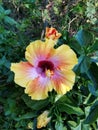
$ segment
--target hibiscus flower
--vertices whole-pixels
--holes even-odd
[[[26,62],[21,61],[20,63],[12,63],[11,66],[11,72],[12,70],[15,74],[15,79],[16,84],[20,85],[20,86],[25,88],[25,93],[27,93],[32,99],[41,100],[39,99],[44,99],[48,97],[48,92],[53,90],[54,89],[58,94],[62,95],[66,93],[67,91],[71,90],[74,84],[75,80],[75,74],[72,69],[77,63],[77,58],[75,52],[67,45],[62,45],[56,49],[55,50],[54,45],[55,41],[51,39],[46,39],[46,41],[37,40],[31,43],[27,46],[25,54]]]

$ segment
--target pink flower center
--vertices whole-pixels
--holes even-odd
[[[51,76],[53,75],[54,69],[54,64],[50,61],[42,60],[44,61],[40,61],[38,64],[38,69],[39,67],[38,72],[44,76],[52,77]]]

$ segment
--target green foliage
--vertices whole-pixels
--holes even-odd
[[[97,7],[98,1],[96,0],[94,1],[88,0],[86,4],[87,4],[86,13],[87,19],[88,17],[88,22],[92,22],[90,23],[95,24],[97,21],[97,14],[96,16],[97,11]]]
[[[28,107],[29,107],[33,110],[37,110],[36,111],[40,110],[48,105],[49,103],[48,99],[44,100],[37,101],[35,100],[31,100],[30,97],[26,96],[28,95],[23,95],[22,98]]]
[[[84,122],[87,124],[90,124],[96,121],[98,117],[98,101],[96,101],[91,107],[89,114]]]
[[[61,112],[65,112],[70,115],[71,114],[75,114],[79,116],[83,115],[84,114],[81,108],[80,109],[76,103],[75,105],[75,100],[71,99],[73,98],[70,99],[69,97],[65,96],[61,97],[63,98],[59,98],[61,99],[57,101],[56,106],[57,106],[59,111]],[[63,107],[58,107],[61,106]],[[74,105],[73,103],[74,101]]]
[[[55,129],[58,130],[67,130],[67,129],[64,125],[63,127],[63,123],[61,117],[58,117],[58,119],[56,123],[55,124]]]
[[[66,2],[62,0],[52,1],[52,3],[48,1],[48,7],[46,7],[45,2],[40,0],[2,0],[0,3],[0,130],[23,130],[32,129],[36,130],[37,121],[37,117],[46,110],[49,110],[49,116],[51,116],[51,120],[48,125],[41,130],[87,130],[98,130],[98,30],[97,23],[98,25],[97,15],[98,9],[97,11],[98,2],[89,0],[72,1],[70,0]],[[62,97],[55,101],[55,97],[57,96],[55,92],[49,93],[49,97],[46,99],[37,101],[32,99],[24,93],[24,89],[14,83],[14,76],[10,69],[10,64],[15,62],[24,61],[25,48],[30,42],[41,38],[41,34],[44,29],[44,25],[43,23],[45,19],[52,26],[57,28],[62,35],[62,37],[58,40],[58,44],[54,47],[58,47],[63,44],[67,44],[76,52],[78,59],[78,63],[73,70],[75,71],[76,75],[76,81],[74,85],[72,90]]]
[[[81,30],[76,34],[76,38],[80,45],[86,47],[92,43],[93,41],[93,35],[89,32],[85,30]]]

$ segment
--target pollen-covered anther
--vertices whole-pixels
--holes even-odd
[[[53,71],[48,69],[48,71],[46,68],[45,72],[46,76],[50,78],[54,75],[54,72]]]

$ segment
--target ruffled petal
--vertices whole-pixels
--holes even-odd
[[[33,65],[36,66],[37,65],[39,61],[43,60],[47,60],[50,56],[51,58],[52,53],[53,55],[54,48],[53,47],[55,43],[56,42],[50,39],[50,40],[45,39],[47,40],[44,42],[40,40],[35,41],[29,44],[31,45],[28,45],[28,48],[27,46],[25,56],[28,61]]]
[[[48,97],[48,92],[51,91],[52,91],[53,87],[51,84],[51,83],[50,79],[46,77],[47,78],[39,77],[35,79],[27,85],[29,86],[27,88],[26,86],[25,93],[27,93],[30,97],[31,95],[31,99],[39,100],[44,99]]]
[[[22,87],[27,87],[30,82],[37,77],[38,77],[38,73],[37,73],[35,68],[30,64],[27,62],[21,62],[19,63],[12,63],[11,66],[11,72],[12,70],[15,74],[15,79],[14,79],[16,83]]]
[[[55,73],[55,74],[52,79],[53,84],[55,91],[57,91],[58,94],[62,94],[62,95],[71,90],[74,84],[75,80],[75,73],[71,70],[65,70],[61,71],[59,70],[58,72],[58,69]]]
[[[69,46],[65,45],[62,45],[56,49],[55,48],[55,52],[53,56],[52,57],[51,56],[49,60],[53,62],[55,67],[60,68],[68,69],[72,69],[78,62],[78,61],[77,57],[75,53]]]

